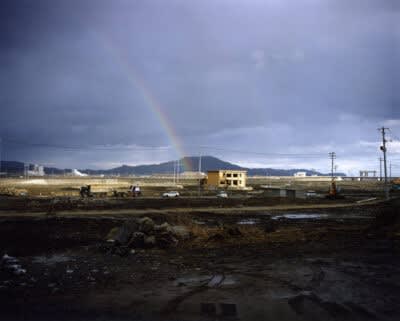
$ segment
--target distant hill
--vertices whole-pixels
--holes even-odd
[[[329,174],[324,174],[313,170],[298,168],[300,169],[292,169],[256,168],[248,168],[227,162],[212,156],[203,156],[201,159],[201,171],[206,172],[212,170],[226,169],[235,170],[246,170],[249,176],[293,176],[293,174],[300,171],[305,172],[309,175],[331,175]],[[128,175],[141,175],[164,174],[172,174],[174,171],[174,161],[170,161],[157,164],[131,166],[127,165],[123,165],[115,168],[104,170],[80,169],[79,171],[92,175],[119,175],[123,176]],[[6,161],[2,161],[2,171],[12,174],[23,174],[24,167],[24,163],[20,162]],[[185,157],[180,160],[180,164],[189,164],[191,168],[188,170],[198,171],[199,157]],[[71,171],[71,169],[62,169],[45,167],[45,174],[51,174],[60,175]],[[345,176],[345,173],[336,173],[337,176]],[[181,165],[180,172],[187,170]]]

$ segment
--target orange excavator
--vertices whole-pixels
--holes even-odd
[[[330,187],[327,196],[326,194],[326,198],[331,199],[341,199],[345,197],[339,193],[339,189],[337,188],[335,178],[332,178]]]
[[[394,191],[400,191],[400,178],[398,178],[393,180],[392,179],[391,185],[391,189]]]

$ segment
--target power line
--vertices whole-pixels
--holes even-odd
[[[229,152],[235,153],[250,154],[264,156],[272,156],[281,157],[287,157],[312,158],[318,158],[322,157],[326,155],[325,153],[262,153],[258,152],[250,151],[239,150],[222,148],[220,147],[206,146],[202,145],[204,146],[199,146],[199,148],[204,149]]]
[[[161,147],[149,146],[149,147],[123,146],[115,145],[111,146],[107,145],[95,145],[79,146],[63,145],[59,145],[40,143],[29,143],[13,140],[5,139],[7,140],[3,140],[3,143],[7,143],[13,145],[17,145],[35,147],[53,149],[59,149],[71,151],[92,150],[103,150],[107,151],[120,150],[129,150],[146,151],[159,150],[157,151],[171,149],[171,146]]]

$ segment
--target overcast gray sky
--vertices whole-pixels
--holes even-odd
[[[329,168],[328,152],[336,151],[339,170],[355,174],[360,169],[378,169],[380,126],[390,127],[393,140],[388,146],[394,169],[400,162],[400,143],[393,138],[400,136],[400,2],[395,0],[200,0],[133,0],[129,1],[73,0],[1,0],[0,7],[0,96],[1,119],[0,136],[3,140],[3,159],[37,162],[61,167],[108,168],[119,165],[160,162],[187,155],[209,154],[247,166],[287,168],[302,167],[324,170]],[[314,159],[297,156],[285,157],[277,155],[282,153],[301,154],[318,154]],[[258,152],[270,155],[261,155],[244,152]],[[209,149],[224,147],[227,151]]]

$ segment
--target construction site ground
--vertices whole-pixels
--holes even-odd
[[[363,203],[351,199],[339,200],[303,200],[261,199],[250,201],[246,197],[240,201],[208,199],[191,208],[191,197],[175,200],[159,200],[149,198],[142,203],[129,199],[100,199],[80,200],[76,198],[2,197],[0,203],[0,320],[249,320],[398,320],[400,313],[399,199],[384,201],[380,198]],[[166,222],[172,225],[184,226],[192,233],[189,239],[169,248],[132,248],[123,255],[102,251],[110,230],[132,219],[145,216],[151,218],[158,224]]]

